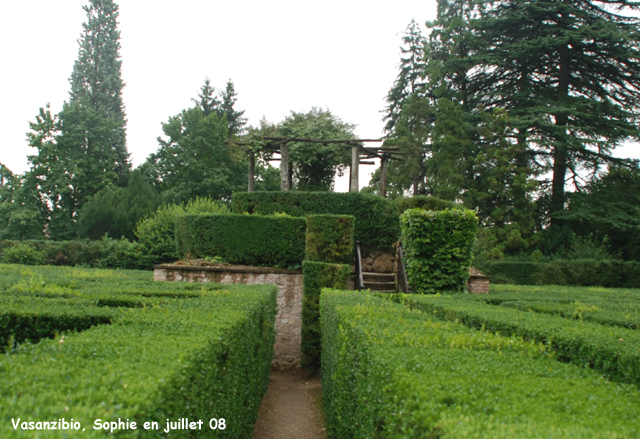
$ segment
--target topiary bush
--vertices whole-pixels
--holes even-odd
[[[427,211],[419,209],[410,209],[403,213],[401,217],[402,238],[409,281],[415,292],[422,293],[433,293],[446,290],[463,291],[467,280],[472,259],[472,247],[478,223],[478,219],[472,210],[455,208],[442,211]]]
[[[400,234],[399,220],[397,207],[391,200],[374,195],[353,192],[347,193],[319,192],[235,192],[232,198],[232,212],[237,213],[244,213],[270,215],[279,212],[285,212],[292,216],[300,217],[317,214],[353,215],[355,219],[354,232],[354,239],[373,252],[378,250],[391,251],[393,244],[397,241]]]
[[[184,214],[177,217],[175,230],[177,254],[181,258],[200,258],[217,256],[231,263],[250,265],[281,267],[299,266],[304,258],[305,240],[305,219],[282,216],[275,217],[269,216],[224,214],[218,215],[196,214]]]
[[[350,264],[354,246],[354,229],[355,217],[350,215],[308,215],[306,218],[306,237],[305,260],[331,263],[346,264]]]

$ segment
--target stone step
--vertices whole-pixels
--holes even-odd
[[[372,291],[377,291],[381,292],[386,291],[395,291],[396,287],[395,283],[383,282],[371,282],[365,281],[364,284],[365,289],[369,289]]]
[[[395,283],[395,278],[393,273],[383,273],[367,272],[363,272],[363,279],[366,283],[367,281],[376,282],[384,282]]]

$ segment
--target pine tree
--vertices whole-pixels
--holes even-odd
[[[196,105],[203,113],[204,117],[208,116],[214,112],[220,112],[221,103],[217,96],[215,96],[216,91],[214,87],[211,86],[210,78],[207,77],[204,84],[201,88],[198,94],[198,99],[191,98]]]
[[[90,0],[89,6],[82,6],[87,16],[87,20],[83,25],[83,32],[79,40],[79,52],[70,79],[71,86],[70,97],[70,104],[79,104],[92,110],[102,117],[111,121],[115,132],[110,138],[110,143],[99,145],[100,149],[112,149],[116,152],[115,167],[116,172],[121,176],[130,169],[129,156],[126,146],[126,138],[125,134],[126,124],[125,108],[122,99],[122,92],[124,85],[121,75],[120,42],[120,32],[118,28],[118,6],[111,0]]]
[[[637,3],[624,0],[599,1],[501,0],[492,2],[476,25],[477,36],[484,48],[477,59],[480,72],[476,75],[473,93],[487,105],[507,109],[519,132],[519,142],[527,145],[527,150],[542,166],[549,162],[552,172],[549,210],[552,216],[552,224],[560,224],[559,218],[554,219],[553,214],[565,210],[565,186],[570,177],[576,181],[581,170],[596,171],[605,163],[614,161],[612,150],[624,140],[639,135],[637,110],[640,105],[640,54],[637,43],[640,33],[640,20],[630,15],[640,7]]]
[[[220,108],[221,113],[226,115],[229,128],[229,137],[236,136],[243,134],[246,125],[247,119],[243,117],[245,111],[236,111],[234,107],[237,100],[236,96],[237,96],[233,82],[230,79],[227,83],[225,91],[221,93],[222,102]]]

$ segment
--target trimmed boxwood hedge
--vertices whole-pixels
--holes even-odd
[[[260,266],[284,267],[299,266],[304,258],[305,250],[305,219],[293,217],[225,214],[186,214],[178,216],[175,228],[177,252],[180,258],[189,258],[220,257],[230,263]]]
[[[355,217],[348,215],[308,215],[306,218],[306,237],[305,260],[341,264],[349,264],[352,258],[354,245],[354,227]]]
[[[245,438],[251,436],[261,401],[268,384],[273,351],[277,288],[273,285],[231,286],[153,282],[150,273],[78,269],[62,267],[29,267],[0,264],[0,322],[9,314],[25,321],[40,321],[40,327],[47,327],[49,334],[42,334],[34,325],[12,326],[14,340],[26,340],[46,336],[37,344],[22,343],[6,355],[0,356],[0,437],[5,438],[32,437],[32,433],[13,429],[11,419],[19,418],[23,421],[51,421],[61,418],[77,420],[86,430],[78,435],[89,438],[105,437],[105,432],[92,429],[94,420],[115,421],[119,419],[139,422],[137,431],[119,431],[117,437],[158,437],[160,431],[142,430],[143,421],[157,421],[162,427],[168,418],[173,421],[185,417],[204,420],[203,431],[173,430],[171,437],[179,438],[206,437]],[[226,418],[225,431],[208,429],[210,418]],[[46,437],[58,438],[67,437],[75,432],[59,430],[47,432]],[[113,306],[128,296],[131,302],[145,303],[144,307]],[[98,300],[110,297],[117,299],[109,306],[97,307]],[[81,318],[86,320],[76,332],[69,331]]]
[[[297,217],[316,214],[354,215],[355,219],[355,235],[354,239],[372,251],[379,250],[390,250],[393,244],[398,240],[400,229],[397,207],[391,200],[374,195],[353,192],[347,193],[321,192],[294,192],[235,192],[232,197],[232,211],[239,214],[246,213],[268,215],[281,212]]]
[[[456,208],[443,211],[427,211],[419,209],[409,209],[401,215],[402,239],[406,261],[406,266],[409,282],[415,292],[420,293],[435,293],[441,291],[462,291],[465,287],[472,259],[472,247],[475,237],[478,221],[474,211]]]
[[[302,315],[302,366],[316,368],[320,366],[321,348],[321,339],[319,305],[319,300],[322,288],[344,289],[351,274],[351,265],[338,264],[310,261],[303,261],[303,292]]]
[[[546,437],[560,439],[636,437],[640,429],[640,393],[636,387],[609,382],[593,371],[556,361],[543,345],[465,327],[460,323],[443,321],[380,298],[362,293],[324,290],[321,297],[322,345],[322,381],[323,403],[329,436],[334,439],[361,439],[378,437],[391,439],[420,438],[535,439]]]

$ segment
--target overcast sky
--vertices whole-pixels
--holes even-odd
[[[413,17],[420,25],[435,18],[436,0],[397,0],[392,3],[355,0],[328,0],[317,2],[273,0],[251,1],[158,0],[154,1],[116,0],[120,8],[122,75],[126,85],[123,94],[127,117],[127,144],[134,166],[143,162],[149,154],[157,151],[162,122],[191,105],[206,77],[218,88],[223,88],[229,78],[234,82],[238,96],[237,109],[244,110],[250,124],[255,125],[264,116],[272,123],[280,122],[290,111],[305,112],[316,106],[327,109],[345,121],[357,125],[356,134],[364,139],[382,136],[381,110],[386,106],[384,99],[397,75],[402,33]],[[78,52],[78,40],[86,17],[82,7],[86,0],[3,1],[0,19],[1,99],[0,112],[0,161],[17,174],[28,169],[27,156],[36,152],[27,146],[26,134],[40,107],[49,103],[56,114],[68,96],[70,86],[68,80]],[[618,156],[640,158],[640,147],[634,145],[618,150]],[[360,185],[365,186],[373,166],[365,166]],[[347,190],[349,180],[345,178],[337,184],[336,190]]]
[[[162,134],[161,123],[191,105],[206,77],[218,88],[224,88],[228,79],[233,80],[238,96],[237,109],[246,111],[249,124],[256,125],[263,116],[276,124],[292,111],[305,112],[316,106],[327,109],[345,121],[357,125],[356,134],[361,137],[376,138],[382,135],[381,111],[385,105],[384,99],[397,74],[402,33],[413,17],[421,24],[435,16],[435,0],[400,0],[376,4],[370,1],[348,0],[315,2],[274,0],[250,1],[158,0],[151,2],[136,0],[116,0],[120,10],[122,73],[126,85],[123,94],[127,117],[127,145],[135,167],[158,148],[157,137]],[[26,134],[40,107],[50,103],[54,113],[60,111],[70,89],[68,79],[78,52],[78,40],[86,17],[82,7],[86,0],[32,0],[3,2],[0,20],[2,104],[0,108],[0,161],[17,174],[28,169],[27,156],[36,152],[27,145]],[[336,189],[347,190],[348,182],[345,178]]]

